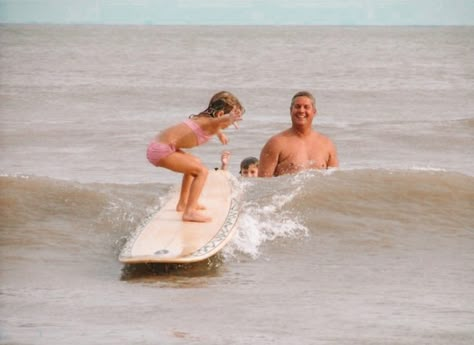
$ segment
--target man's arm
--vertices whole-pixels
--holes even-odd
[[[339,162],[336,148],[332,141],[330,139],[329,142],[329,158],[327,164],[327,166],[328,168],[333,167],[339,167]]]
[[[258,174],[259,177],[273,177],[275,173],[276,168],[278,164],[279,152],[278,146],[276,140],[272,137],[265,145],[262,149],[260,154]]]

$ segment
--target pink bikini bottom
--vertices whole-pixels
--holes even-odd
[[[158,143],[158,142],[153,141],[148,145],[147,152],[147,158],[150,163],[156,166],[159,166],[159,161],[164,158],[177,151],[175,146],[171,144]]]

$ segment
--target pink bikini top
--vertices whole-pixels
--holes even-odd
[[[186,119],[183,123],[190,127],[193,132],[195,133],[198,143],[198,145],[205,143],[211,139],[212,135],[207,135],[197,123],[191,119]]]

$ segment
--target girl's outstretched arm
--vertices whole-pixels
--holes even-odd
[[[216,135],[217,135],[217,136],[222,144],[225,145],[227,144],[229,140],[228,139],[226,135],[219,129]]]
[[[227,139],[224,134],[219,134],[221,130],[226,128],[233,124],[235,125],[237,121],[242,121],[242,116],[240,111],[235,111],[235,109],[230,112],[231,113],[225,114],[222,112],[214,118],[208,118],[206,122],[203,126],[204,130],[209,134],[212,135],[216,134],[220,140],[223,144],[227,143]]]
[[[242,116],[241,112],[234,107],[228,114],[224,114],[216,119],[219,123],[219,128],[221,129],[226,128],[232,124],[238,128],[237,123],[237,122],[242,120]]]

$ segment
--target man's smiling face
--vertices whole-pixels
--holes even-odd
[[[293,125],[298,126],[311,126],[314,117],[316,113],[316,108],[314,107],[310,98],[304,96],[300,96],[295,99],[292,106],[290,110],[292,119]]]

